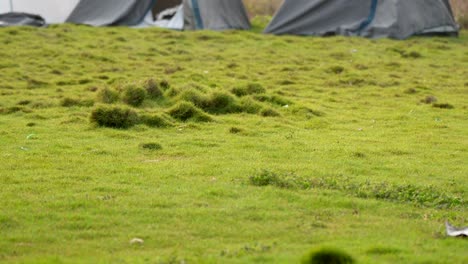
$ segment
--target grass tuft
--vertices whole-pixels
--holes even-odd
[[[122,100],[127,104],[136,107],[141,106],[144,100],[146,99],[147,95],[147,91],[142,87],[140,87],[134,84],[130,84],[124,87],[124,88]]]
[[[267,107],[268,108],[263,108],[260,113],[262,115],[260,116],[269,117],[276,117],[280,116],[279,112],[278,112],[275,110],[271,108]]]
[[[347,253],[341,250],[336,249],[332,248],[324,248],[312,251],[305,256],[302,261],[303,264],[350,264],[355,263],[354,259]]]
[[[82,100],[75,98],[64,97],[60,102],[60,106],[65,107],[82,106],[86,107],[90,107],[94,105],[94,101],[92,100]]]
[[[143,143],[138,146],[142,149],[154,151],[157,150],[161,150],[162,148],[162,146],[158,143],[150,142],[152,143]]]
[[[119,99],[119,94],[116,90],[106,87],[104,88],[99,90],[97,94],[97,98],[98,102],[104,103],[107,104],[112,104],[118,101]]]
[[[255,100],[249,96],[248,96],[240,99],[239,104],[240,108],[242,111],[243,112],[251,114],[256,114],[260,112],[262,110],[263,106]]]
[[[266,170],[264,170],[249,177],[250,184],[257,186],[264,186],[269,185],[281,188],[294,189],[300,189],[321,188],[341,191],[357,197],[367,199],[371,198],[396,202],[412,203],[421,206],[443,208],[464,207],[467,203],[463,198],[443,192],[432,186],[418,186],[410,184],[392,184],[385,182],[375,183],[350,181],[347,177],[334,178],[336,177],[307,178],[298,176],[293,173],[279,173]],[[359,153],[356,157],[362,158]]]
[[[193,103],[183,101],[181,102],[180,102],[174,106],[168,111],[169,115],[175,119],[185,122],[187,121],[202,122],[208,122],[212,121],[212,118],[207,114],[200,109],[196,107]]]
[[[127,128],[131,127],[135,125],[139,122],[139,118],[136,112],[130,109],[125,107],[113,106],[103,106],[101,105],[92,110],[90,118],[90,121],[100,126],[114,128]]]
[[[236,87],[232,89],[231,90],[232,93],[239,97],[245,96],[248,95],[265,93],[266,91],[266,89],[261,85],[257,83],[251,83],[247,85],[242,87]]]
[[[206,101],[203,106],[203,109],[208,112],[214,114],[224,114],[231,113],[240,112],[240,108],[237,103],[236,100],[230,93],[221,91],[216,91],[211,93]]]
[[[344,72],[345,68],[341,66],[333,66],[329,68],[328,67],[327,72],[336,74],[340,74]]]
[[[146,91],[149,98],[152,99],[158,99],[162,97],[163,97],[163,92],[160,87],[160,84],[156,81],[153,79],[149,79],[144,82],[144,87]]]
[[[434,108],[449,109],[453,109],[456,108],[452,105],[448,103],[435,103],[432,105]]]
[[[148,126],[151,127],[163,128],[172,126],[173,125],[171,121],[167,118],[165,116],[158,114],[154,114],[156,115],[145,115],[141,116],[141,121]]]

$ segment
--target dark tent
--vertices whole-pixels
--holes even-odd
[[[333,35],[360,36],[373,38],[386,37],[404,39],[414,35],[434,34],[457,35],[458,31],[451,9],[449,0],[286,0],[283,4],[265,31],[265,33],[280,34],[311,35],[320,36]]]
[[[117,25],[138,26],[145,22],[149,26],[164,26],[170,24],[165,27],[180,29],[209,29],[213,30],[234,29],[246,29],[250,28],[250,23],[246,12],[241,0],[134,0],[81,0],[67,20],[67,22],[97,26]],[[173,17],[168,20],[166,24],[153,21],[158,14],[170,7],[175,7]],[[151,21],[147,22],[148,17]]]

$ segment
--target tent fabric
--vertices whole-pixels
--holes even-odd
[[[98,1],[92,0],[81,0],[66,21],[71,23],[92,25],[93,26],[127,25],[136,25],[142,21],[147,13],[153,5],[153,0],[102,0]]]
[[[449,0],[326,0],[286,0],[276,14],[271,22],[265,30],[265,33],[280,34],[309,35],[322,36],[331,35],[362,36],[372,38],[388,37],[398,39],[404,39],[414,35],[427,34],[444,34],[455,35],[459,32],[451,10]]]
[[[184,24],[184,16],[183,7],[184,6],[180,5],[175,7],[164,10],[157,15],[156,21],[153,16],[154,16],[152,12],[148,12],[145,17],[143,21],[135,27],[141,28],[152,27],[157,27],[178,30],[183,30]],[[163,18],[170,15],[168,14],[172,14],[173,16],[167,19]]]
[[[98,1],[92,0],[81,0],[67,20],[67,22],[97,26],[123,25],[140,27],[149,26],[168,25],[169,28],[179,27],[181,23],[180,18],[183,13],[183,29],[189,30],[200,29],[218,30],[231,29],[250,29],[250,24],[247,13],[241,0],[180,0],[178,3],[182,5],[182,13],[178,13],[176,19],[170,23],[168,21],[160,22],[154,20],[153,7],[159,9],[165,6],[173,7],[178,1],[170,0],[102,0]]]
[[[46,25],[46,23],[44,19],[40,16],[31,14],[14,12],[8,12],[10,13],[0,14],[0,27],[13,26],[36,26],[41,27]]]
[[[25,13],[37,15],[41,16],[46,22],[50,24],[55,23],[63,23],[73,10],[77,4],[78,4],[79,0],[0,0],[0,13],[6,13],[10,12]]]
[[[251,25],[246,11],[244,6],[241,0],[233,1],[235,0],[198,0],[201,15],[204,29],[214,30],[237,29],[241,29],[245,30],[250,29]]]

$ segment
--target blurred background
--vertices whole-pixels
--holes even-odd
[[[244,2],[249,11],[249,12],[252,17],[257,16],[270,16],[274,14],[275,10],[277,10],[283,1],[284,0],[244,0]],[[453,10],[455,15],[458,22],[463,28],[468,29],[468,0],[451,0]]]

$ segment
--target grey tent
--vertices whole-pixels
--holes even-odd
[[[0,27],[13,26],[36,26],[41,27],[46,25],[45,21],[41,16],[32,14],[24,13],[12,12],[8,12],[10,13],[0,14]]]
[[[308,35],[322,36],[331,35],[360,36],[373,38],[386,37],[404,39],[414,35],[435,34],[458,35],[458,27],[453,16],[449,0],[285,0],[264,33],[281,34]]]
[[[68,18],[67,22],[97,26],[117,25],[136,26],[141,25],[145,22],[149,25],[164,25],[155,20],[158,14],[171,7],[177,7],[172,17],[163,19],[168,20],[166,24],[175,26],[167,26],[167,27],[179,29],[209,29],[213,30],[234,29],[246,29],[250,28],[250,23],[243,4],[241,0],[134,0],[81,0]]]

